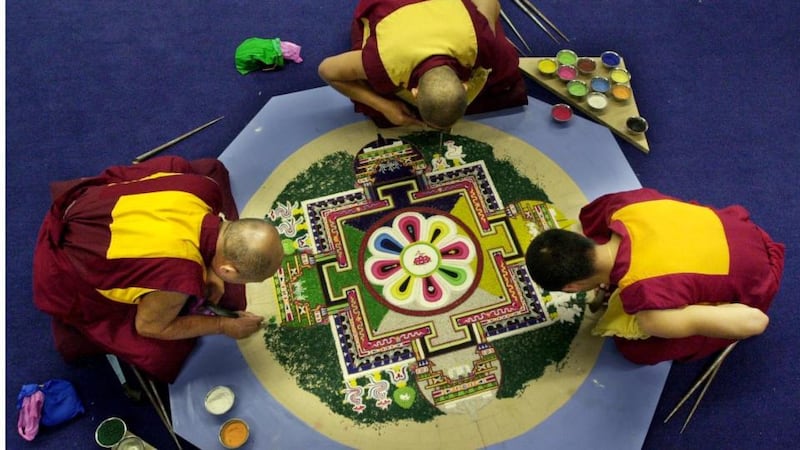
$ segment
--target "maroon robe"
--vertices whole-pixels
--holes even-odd
[[[189,161],[175,157],[160,157],[137,165],[111,167],[98,176],[54,183],[50,187],[54,201],[42,225],[34,255],[33,288],[35,306],[53,316],[53,331],[56,348],[69,361],[92,354],[112,353],[155,378],[167,382],[173,382],[195,344],[195,339],[161,340],[140,336],[135,329],[136,304],[114,301],[100,294],[98,290],[132,285],[184,293],[192,299],[202,299],[204,270],[200,264],[178,259],[141,259],[105,260],[102,253],[110,238],[110,211],[119,195],[136,194],[138,188],[150,193],[165,190],[187,191],[201,198],[211,209],[203,220],[199,240],[200,251],[204,264],[209,264],[215,250],[220,221],[216,213],[222,213],[229,219],[238,219],[238,212],[231,194],[227,170],[219,161],[212,159]],[[233,310],[245,309],[244,286],[226,284],[222,305]],[[158,178],[147,182],[125,183],[149,176],[158,172],[187,174],[180,176]]]
[[[474,66],[492,70],[480,94],[467,107],[466,114],[483,113],[527,104],[527,90],[519,68],[519,58],[516,50],[507,39],[499,20],[493,33],[485,16],[481,14],[471,0],[462,0],[471,19],[477,38],[477,59]],[[452,55],[433,55],[415,67],[408,86],[394,86],[380,58],[376,29],[380,21],[401,7],[425,0],[361,0],[357,5],[351,27],[351,50],[362,50],[362,59],[369,84],[375,92],[387,98],[396,98],[393,93],[402,87],[410,89],[417,87],[421,75],[430,69],[443,65],[451,67],[464,82],[469,79],[472,67],[462,67]],[[395,126],[380,113],[366,105],[356,102],[355,110],[369,116],[378,126],[385,127]],[[412,26],[408,30],[408,36],[403,38],[410,45],[414,45],[415,31]],[[364,42],[365,29],[363,19],[367,19],[369,24],[368,39]]]

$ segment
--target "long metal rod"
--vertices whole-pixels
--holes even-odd
[[[182,450],[182,447],[177,437],[159,396],[154,384],[148,385],[148,381],[152,384],[152,381],[148,380],[146,381],[135,366],[131,365],[132,370],[154,408],[156,409],[156,412],[177,446],[178,450]]]
[[[144,153],[143,153],[132,160],[133,164],[136,164],[142,162],[169,147],[185,139],[210,126],[223,119],[224,115],[217,118],[190,131]]]
[[[685,428],[703,397],[705,392],[715,376],[717,371],[723,362],[739,341],[736,341],[731,344],[722,351],[708,368],[678,403],[669,414],[664,421],[664,423],[670,420],[673,416],[701,385],[705,381],[707,381],[700,395],[690,413],[690,414],[681,430],[681,433]]]
[[[559,43],[558,39],[556,38],[534,14],[531,10],[526,7],[524,3],[520,0],[513,0],[516,5],[527,15],[541,28],[554,42]]]
[[[685,421],[680,431],[681,435],[685,429],[692,418],[699,405],[703,398],[707,390],[721,367],[721,363],[715,367],[708,378],[708,379],[691,409]]]
[[[564,33],[559,30],[557,26],[553,23],[529,0],[523,0],[524,3],[535,13],[539,16],[554,30],[567,42],[569,42],[568,37]]]
[[[506,40],[515,50],[519,56],[527,56],[511,39],[506,36]]]
[[[534,54],[532,50],[521,34],[511,21],[510,19],[502,9],[500,9],[500,14],[502,18],[507,24],[512,31],[517,37],[525,47],[528,51],[528,55]]]

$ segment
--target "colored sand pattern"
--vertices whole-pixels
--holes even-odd
[[[333,413],[362,424],[377,424],[406,420],[425,423],[445,414],[419,396],[408,409],[394,406],[385,411],[372,406],[358,413],[342,400],[342,371],[337,356],[336,345],[329,326],[313,326],[293,327],[271,323],[263,335],[266,348],[297,382],[299,387],[320,399]],[[523,333],[494,341],[492,345],[502,349],[498,354],[503,362],[503,382],[498,393],[497,398],[512,397],[525,390],[530,381],[541,377],[548,367],[558,367],[565,358],[581,324],[581,319],[574,322],[558,322],[533,332]],[[353,156],[345,152],[337,152],[314,163],[288,183],[275,202],[283,202],[329,195],[336,192],[351,189],[355,181],[353,170]],[[501,182],[495,181],[499,196],[507,204],[527,199],[548,201],[547,194],[526,177],[520,174],[511,162],[495,157],[492,146],[463,136],[447,136],[463,149],[469,160],[481,160],[492,174],[503,174]],[[425,160],[429,160],[441,147],[439,132],[419,132],[401,136],[403,140],[412,144],[422,152]],[[349,225],[344,230],[344,242],[359,242],[365,233]],[[359,245],[347,247],[348,254],[352,260],[357,260]],[[412,376],[406,386],[420,390]],[[582,312],[585,298],[579,295],[576,299]],[[352,281],[340,282],[337,278],[336,285],[345,286],[353,285]],[[393,386],[387,394],[391,397],[401,388]],[[359,386],[366,388],[367,379],[359,379]],[[358,271],[352,271],[360,279]],[[548,310],[551,315],[556,310]],[[370,320],[373,324],[380,320]]]
[[[109,447],[118,444],[123,437],[126,431],[126,427],[123,421],[119,419],[110,419],[101,424],[96,433],[96,439],[99,445]]]
[[[221,440],[224,445],[229,448],[238,448],[246,442],[249,436],[249,431],[247,426],[243,421],[237,420],[232,420],[223,425],[220,435]]]

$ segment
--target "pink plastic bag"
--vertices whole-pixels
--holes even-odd
[[[32,441],[36,436],[38,432],[42,409],[45,397],[42,391],[37,390],[30,395],[23,398],[18,420],[18,432],[26,441]]]

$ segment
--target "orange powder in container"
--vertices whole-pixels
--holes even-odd
[[[225,422],[221,427],[219,436],[221,442],[226,448],[233,449],[238,448],[248,440],[249,434],[249,427],[242,419],[232,419]]]
[[[613,98],[619,101],[626,101],[630,99],[632,95],[630,87],[623,85],[616,85],[612,87],[611,92]]]

